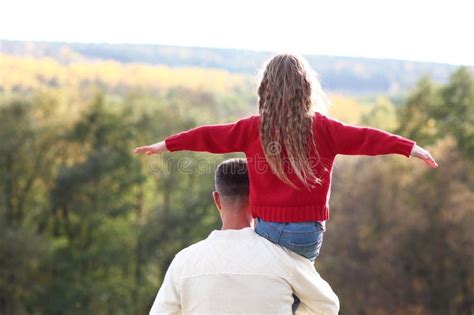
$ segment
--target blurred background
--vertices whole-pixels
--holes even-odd
[[[265,60],[281,50],[303,53],[317,72],[331,103],[329,115],[349,123],[376,127],[414,139],[419,145],[428,148],[441,166],[433,171],[419,161],[399,156],[367,157],[337,157],[333,180],[330,217],[317,269],[341,298],[341,314],[474,314],[474,46],[471,41],[474,22],[468,1],[132,1],[5,1],[1,4],[0,35],[0,314],[147,314],[171,260],[179,250],[204,238],[221,224],[212,201],[213,171],[216,163],[230,156],[184,153],[152,158],[132,155],[135,146],[157,142],[168,135],[200,124],[230,122],[257,112],[257,74]],[[188,172],[177,163],[185,157]],[[207,168],[197,167],[204,160]]]

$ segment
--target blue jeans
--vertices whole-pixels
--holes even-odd
[[[257,218],[255,230],[256,233],[274,243],[284,247],[312,261],[316,259],[319,254],[323,239],[324,228],[320,222],[308,222],[288,223],[270,222]]]
[[[257,218],[256,222],[255,231],[256,233],[274,243],[289,249],[294,252],[312,261],[316,259],[319,254],[323,239],[323,235],[325,230],[323,226],[320,222],[309,222],[287,223],[270,222]],[[292,312],[295,313],[300,303],[299,298],[293,294],[294,300],[292,307]]]

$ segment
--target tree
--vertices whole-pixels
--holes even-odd
[[[406,101],[398,110],[398,117],[399,127],[395,129],[395,133],[400,134],[412,139],[416,139],[416,141],[423,145],[430,145],[435,143],[438,138],[437,129],[438,122],[433,115],[433,110],[439,102],[439,92],[438,88],[430,78],[426,76],[419,80],[415,88],[409,95]]]

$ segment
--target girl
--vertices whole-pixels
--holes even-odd
[[[218,153],[243,152],[247,156],[250,184],[250,207],[256,222],[255,231],[260,235],[313,261],[318,256],[322,241],[325,221],[329,218],[329,201],[332,169],[336,155],[371,155],[400,154],[408,157],[413,156],[421,159],[429,166],[436,168],[437,164],[431,156],[429,152],[418,146],[412,140],[377,129],[350,125],[331,118],[314,110],[315,105],[324,105],[326,99],[305,58],[291,54],[280,54],[275,56],[267,63],[258,88],[259,104],[259,116],[252,116],[229,124],[202,126],[169,137],[155,144],[136,148],[135,153],[157,154],[163,152],[185,150]]]

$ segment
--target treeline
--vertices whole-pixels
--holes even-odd
[[[125,94],[59,87],[34,89],[32,93],[2,93],[0,102],[0,314],[147,314],[169,263],[180,249],[207,236],[212,229],[219,228],[219,219],[212,202],[213,172],[216,163],[224,157],[205,154],[181,153],[151,158],[133,156],[132,149],[137,145],[156,141],[172,133],[204,123],[230,121],[256,110],[250,90],[225,98],[216,92],[179,88],[173,88],[156,95],[146,90],[135,90]],[[332,212],[317,269],[331,284],[342,301],[342,314],[471,314],[474,310],[474,236],[472,232],[474,195],[474,76],[467,68],[460,68],[445,85],[438,85],[426,78],[421,80],[402,105],[395,107],[385,100],[378,100],[371,110],[360,111],[361,123],[388,129],[416,140],[423,146],[430,145],[441,166],[436,170],[428,169],[419,162],[396,156],[370,158],[340,157],[335,170],[331,206]]]
[[[44,42],[12,41],[4,40],[0,42],[0,50],[7,54],[40,58],[51,58],[64,64],[97,61],[113,61],[121,63],[136,63],[152,65],[162,65],[175,68],[186,67],[198,67],[210,69],[221,69],[229,72],[253,76],[260,70],[262,63],[273,55],[269,52],[260,52],[245,50],[209,48],[199,47],[185,47],[161,45],[111,44]],[[367,94],[396,94],[414,85],[421,75],[428,74],[437,82],[446,82],[449,76],[455,69],[453,65],[396,60],[314,55],[308,55],[307,58],[311,64],[321,75],[324,88],[336,92],[354,95]]]

